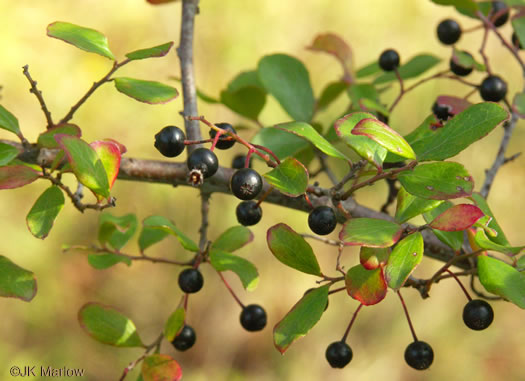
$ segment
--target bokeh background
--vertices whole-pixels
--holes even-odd
[[[436,357],[430,370],[421,374],[405,365],[402,353],[412,339],[399,302],[391,291],[380,305],[363,309],[348,339],[355,357],[344,370],[332,370],[324,359],[325,346],[341,337],[357,303],[342,292],[333,296],[323,318],[307,337],[295,343],[282,357],[272,345],[272,328],[315,281],[311,276],[299,274],[275,261],[265,242],[265,229],[283,220],[300,232],[307,232],[306,214],[265,204],[263,221],[253,228],[255,242],[239,252],[258,266],[261,281],[255,292],[245,293],[233,274],[225,274],[244,302],[264,304],[270,318],[266,330],[251,335],[239,326],[240,310],[211,268],[204,266],[205,288],[190,300],[188,320],[199,336],[194,349],[179,354],[165,341],[161,350],[181,362],[185,380],[361,380],[524,380],[523,311],[506,302],[493,303],[496,319],[488,331],[479,333],[468,330],[460,319],[465,297],[453,281],[444,281],[432,289],[431,298],[423,301],[415,289],[404,292],[419,338],[432,344]],[[21,189],[2,191],[0,198],[0,253],[37,274],[39,292],[30,304],[13,299],[0,299],[0,379],[9,380],[8,368],[15,365],[85,368],[86,380],[117,380],[125,366],[143,353],[140,349],[119,349],[97,343],[81,330],[76,313],[85,302],[96,301],[116,307],[134,320],[145,343],[153,341],[180,299],[176,268],[148,263],[121,264],[102,272],[89,267],[84,253],[61,253],[61,244],[88,244],[96,240],[98,215],[91,210],[81,215],[68,201],[49,237],[44,242],[33,237],[25,227],[25,217],[36,197],[50,184],[40,181]],[[239,71],[253,69],[262,55],[280,52],[298,56],[308,67],[316,96],[325,85],[342,74],[334,58],[304,49],[318,33],[336,32],[353,46],[356,68],[370,62],[386,47],[398,49],[403,61],[420,52],[429,52],[445,58],[439,70],[446,67],[451,51],[437,42],[434,29],[442,18],[453,16],[466,28],[475,25],[475,21],[455,14],[453,8],[437,6],[429,1],[267,0],[202,0],[196,26],[195,65],[198,88],[215,97]],[[4,0],[0,2],[1,104],[17,116],[26,137],[33,141],[45,127],[45,120],[21,70],[27,63],[56,120],[111,66],[108,60],[46,37],[46,25],[58,20],[95,28],[108,36],[111,50],[121,59],[127,52],[179,39],[180,3],[153,7],[144,0],[103,1],[99,0]],[[167,124],[181,125],[182,98],[165,105],[148,106],[121,95],[109,84],[99,89],[74,117],[87,141],[111,137],[127,145],[129,157],[161,159],[153,146],[153,135]],[[113,191],[119,202],[111,212],[116,215],[136,213],[140,220],[153,213],[168,216],[193,239],[198,240],[199,193],[190,188],[118,181]],[[501,169],[488,201],[512,244],[523,244],[525,161],[522,157]],[[404,98],[391,118],[391,127],[406,134],[427,116],[437,94],[466,94],[470,89],[447,80],[429,82]],[[502,133],[500,128],[456,157],[474,176],[478,190],[497,150]],[[178,57],[172,50],[167,57],[136,62],[122,69],[121,75],[167,82],[170,75],[179,75]],[[523,86],[519,68],[492,35],[487,48],[495,72],[506,78],[512,95]],[[224,194],[212,196],[210,238],[236,223],[234,212],[237,200]],[[222,106],[199,103],[199,112],[212,121],[251,125]],[[376,208],[384,201],[386,186],[358,191],[357,201]],[[182,259],[187,257],[176,240],[167,240],[152,249],[150,254]],[[274,100],[269,99],[261,118],[265,126],[289,120]],[[323,269],[333,269],[337,251],[312,241]],[[340,114],[347,102],[343,99],[318,116],[326,130]],[[480,58],[477,52],[481,33],[466,34],[458,45]],[[524,148],[524,125],[521,121],[508,151],[512,154]],[[428,278],[441,264],[426,258],[414,275]],[[344,266],[351,267],[358,261],[357,250],[345,249]],[[220,161],[226,166],[241,147],[220,153]],[[396,86],[384,96],[391,102],[398,91]],[[124,251],[137,254],[136,239]],[[248,138],[257,132],[256,126],[242,132]],[[505,36],[511,36],[509,24],[500,29]],[[483,75],[475,72],[469,80],[480,81]],[[12,138],[6,131],[0,131],[0,138]],[[135,371],[127,377],[134,381],[139,373]]]

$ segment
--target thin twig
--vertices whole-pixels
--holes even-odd
[[[140,362],[144,360],[153,349],[159,347],[161,342],[164,337],[163,333],[162,332],[159,336],[152,344],[145,347],[145,352],[138,358],[130,363],[124,370],[119,380],[119,381],[123,381],[126,377],[128,373],[136,367]]]
[[[409,315],[407,307],[401,294],[399,290],[397,290],[396,293],[397,293],[399,297],[409,325],[410,330],[412,334],[414,341],[418,341],[416,334]]]
[[[334,240],[319,236],[315,235],[307,234],[308,233],[304,233],[300,235],[305,238],[309,238],[317,240],[329,245],[338,246],[341,244],[341,241]]]
[[[199,245],[201,252],[203,252],[207,244],[207,231],[209,223],[208,215],[209,213],[210,199],[211,193],[206,192],[201,189],[201,225],[199,229],[200,238]]]
[[[41,107],[46,119],[47,123],[47,129],[51,129],[54,125],[51,115],[50,111],[48,109],[41,92],[37,87],[37,82],[33,80],[29,72],[27,63],[23,68],[23,73],[26,77],[31,85],[30,92],[35,95]]]
[[[348,334],[349,334],[350,330],[354,323],[356,319],[359,312],[363,306],[363,305],[361,302],[355,311],[347,328],[341,340],[342,342],[346,342]]]

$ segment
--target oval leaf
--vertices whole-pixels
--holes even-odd
[[[182,377],[182,369],[178,363],[170,356],[163,354],[153,354],[144,358],[142,366],[141,374],[144,381],[179,381]]]
[[[150,216],[143,221],[144,228],[139,239],[139,243],[143,251],[145,247],[147,247],[163,239],[165,235],[156,234],[146,230],[147,229],[155,229],[168,234],[174,235],[185,249],[194,252],[198,252],[199,248],[195,242],[194,242],[180,230],[167,218],[160,216]]]
[[[387,291],[387,286],[382,267],[372,270],[368,270],[360,265],[356,265],[348,270],[345,277],[346,288],[349,295],[363,304],[367,306],[377,304],[385,298]]]
[[[470,227],[484,215],[484,213],[477,206],[469,204],[460,204],[452,207],[435,218],[429,225],[431,228],[446,231],[462,231]]]
[[[423,258],[424,244],[423,238],[421,232],[416,232],[409,235],[399,242],[391,253],[385,268],[385,277],[388,283],[388,286],[394,290],[401,288],[407,279]]]
[[[421,54],[412,58],[406,63],[400,66],[398,70],[400,75],[402,79],[407,79],[414,78],[422,74],[436,65],[442,60],[430,54]],[[378,77],[374,80],[374,84],[381,84],[396,80],[397,80],[396,74],[392,72],[388,72]]]
[[[65,199],[62,190],[55,186],[52,186],[44,191],[39,198],[38,198],[28,214],[26,220],[29,231],[36,237],[42,239],[46,238],[50,231],[56,218],[63,207],[65,202]]]
[[[106,269],[111,267],[119,263],[124,263],[131,267],[132,260],[124,256],[113,253],[98,253],[96,254],[88,254],[88,263],[94,268],[98,270]]]
[[[24,186],[31,183],[40,177],[40,173],[26,165],[11,165],[9,166],[0,167],[0,189],[11,189]]]
[[[69,135],[79,137],[81,137],[81,131],[79,127],[73,124],[62,124],[47,130],[39,135],[37,142],[38,146],[51,149],[60,147],[55,139],[55,135],[60,134]]]
[[[117,90],[122,93],[141,102],[152,104],[157,104],[169,102],[178,96],[178,90],[172,87],[155,81],[147,81],[124,77],[114,78],[114,83]]]
[[[0,128],[11,132],[19,136],[20,136],[20,131],[18,119],[10,112],[1,105],[0,106]]]
[[[370,218],[352,218],[345,223],[339,237],[347,246],[363,246],[379,248],[389,247],[399,240],[400,237],[403,230],[402,226],[390,221]]]
[[[238,275],[245,289],[249,291],[253,291],[257,287],[259,280],[257,269],[252,263],[245,259],[232,254],[215,249],[212,249],[210,253],[210,264],[218,271],[226,271],[228,270],[232,271]]]
[[[253,241],[254,236],[252,232],[247,227],[241,226],[235,226],[228,229],[219,236],[212,244],[211,248],[228,252],[232,252],[241,248],[247,244]]]
[[[287,158],[270,171],[263,175],[269,184],[273,186],[281,192],[286,195],[294,197],[301,195],[305,192],[308,185],[308,181],[309,177],[308,172],[305,166],[295,158]]]
[[[478,229],[475,235],[474,240],[476,244],[477,244],[479,248],[494,251],[503,253],[507,255],[512,256],[519,254],[525,247],[525,246],[520,246],[516,247],[506,246],[495,243],[489,239],[483,229]]]
[[[171,342],[176,336],[183,327],[185,319],[185,308],[179,307],[171,314],[166,323],[164,329],[164,336],[166,340]]]
[[[363,267],[368,270],[372,270],[377,268],[386,264],[390,253],[390,248],[373,248],[362,246],[360,250],[360,262]]]
[[[435,208],[440,205],[444,201],[440,200],[430,200],[417,197],[410,194],[405,189],[401,187],[398,193],[395,217],[396,221],[402,223],[407,221],[412,218]]]
[[[433,229],[432,231],[440,241],[444,243],[452,248],[456,251],[460,250],[463,244],[464,239],[464,235],[462,231],[450,232],[442,231]],[[423,217],[426,223],[428,224],[438,216],[443,213],[447,210],[454,206],[450,201],[444,201],[434,208],[424,213]]]
[[[108,213],[101,213],[99,221],[99,226],[98,239],[101,245],[105,246],[107,242],[113,248],[118,251],[130,240],[137,230],[138,224],[137,217],[133,214],[129,214],[121,216],[114,216]]]
[[[17,298],[28,302],[32,300],[36,294],[37,290],[37,284],[33,273],[20,267],[8,259],[7,257],[0,255],[0,296]]]
[[[112,141],[96,141],[89,144],[94,149],[102,163],[106,172],[108,178],[109,188],[111,189],[117,177],[120,168],[121,156],[121,149],[117,143]]]
[[[297,154],[302,150],[308,147],[309,143],[302,138],[278,129],[271,127],[267,127],[262,129],[255,135],[251,141],[252,144],[261,145],[269,149],[281,160],[289,156],[293,156]]]
[[[126,54],[126,57],[130,60],[138,60],[156,57],[162,57],[166,55],[174,44],[174,42],[169,42],[167,43],[150,48],[142,49],[135,51]]]
[[[336,58],[342,65],[345,76],[345,78],[350,79],[352,71],[352,59],[353,57],[351,47],[339,36],[332,33],[327,33],[316,36],[311,46],[306,48],[315,51],[322,52],[330,54],[336,57]]]
[[[478,264],[477,262],[479,280],[487,291],[500,296],[510,301],[525,310],[525,276],[513,267],[507,264],[502,261],[488,256],[483,255],[478,257]]]
[[[0,167],[8,164],[18,156],[19,152],[19,150],[15,147],[9,144],[1,143],[0,141]]]

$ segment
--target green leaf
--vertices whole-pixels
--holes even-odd
[[[519,41],[522,46],[525,46],[525,16],[524,18],[522,13],[520,17],[515,17],[511,18],[511,21],[513,29],[517,36]]]
[[[139,245],[141,252],[156,243],[160,242],[170,234],[166,231],[154,228],[148,227],[149,223],[156,223],[157,219],[163,219],[165,217],[155,216],[151,216],[144,219],[143,223],[143,227],[138,240]],[[169,220],[165,219],[167,222],[171,223]]]
[[[97,303],[86,303],[80,310],[78,314],[78,318],[81,326],[86,332],[96,340],[103,343],[119,347],[142,347],[144,346],[136,330],[134,323],[128,318],[111,307],[102,305]]]
[[[170,315],[164,327],[164,336],[167,341],[171,342],[177,335],[184,325],[185,317],[185,310],[183,307],[179,307]]]
[[[385,277],[388,283],[388,286],[394,290],[397,290],[402,287],[410,275],[421,261],[423,257],[424,245],[422,234],[420,232],[416,232],[409,235],[399,242],[391,253],[385,268]]]
[[[251,242],[252,242],[254,237],[252,232],[247,227],[238,225],[231,227],[222,233],[212,244],[211,248],[221,250],[228,252],[232,252],[241,248]]]
[[[73,45],[82,50],[100,55],[113,60],[115,59],[109,48],[107,38],[101,33],[93,29],[83,27],[73,24],[65,22],[55,22],[47,26],[47,36],[59,39]]]
[[[404,80],[417,77],[437,65],[442,60],[431,54],[421,54],[412,58],[406,63],[399,67],[398,71],[402,79]],[[381,84],[396,80],[397,80],[396,74],[392,72],[388,72],[378,77],[374,80],[374,84]]]
[[[281,160],[287,157],[296,155],[297,154],[304,149],[309,147],[309,143],[302,138],[279,129],[271,127],[267,127],[262,129],[252,138],[251,142],[252,144],[261,145],[269,149]]]
[[[370,99],[375,101],[379,101],[379,92],[373,84],[365,83],[359,84],[352,84],[348,89],[348,94],[351,100],[354,105],[358,105],[363,99]]]
[[[360,265],[356,265],[348,270],[345,277],[345,282],[347,291],[350,296],[367,306],[377,304],[385,298],[387,291],[387,286],[382,268],[380,267],[373,270],[368,270]]]
[[[153,354],[144,358],[142,365],[142,376],[144,381],[179,381],[182,377],[182,369],[178,363],[173,358],[168,355],[162,354]]]
[[[81,137],[81,131],[79,127],[73,124],[61,124],[50,129],[40,134],[37,141],[38,146],[51,149],[60,147],[54,137],[59,134],[71,135],[72,136]]]
[[[489,239],[483,229],[478,229],[474,238],[475,242],[480,248],[493,251],[500,252],[510,256],[513,256],[518,254],[525,249],[525,246],[520,246],[516,247],[506,246],[495,243]]]
[[[328,84],[323,90],[317,102],[316,107],[318,111],[324,110],[326,108],[342,94],[349,86],[346,82],[342,81],[336,81]]]
[[[0,167],[8,164],[14,159],[18,156],[19,152],[17,148],[9,144],[1,143],[0,141]]]
[[[418,197],[429,199],[442,200],[470,196],[472,192],[474,185],[473,179],[461,164],[453,162],[436,162],[416,166],[413,170],[402,172],[398,174],[398,179],[407,192]]]
[[[301,137],[307,140],[317,147],[321,151],[327,155],[332,157],[339,158],[345,160],[351,160],[338,150],[331,144],[310,125],[306,123],[302,122],[290,122],[276,125],[274,127],[281,130],[289,132],[293,134]]]
[[[88,263],[94,268],[100,270],[109,268],[113,266],[118,263],[124,263],[131,267],[132,260],[124,256],[113,253],[104,253],[100,254],[88,254]]]
[[[379,267],[386,264],[391,250],[388,248],[373,248],[362,246],[360,250],[360,262],[363,267],[368,270],[373,270]]]
[[[352,218],[345,223],[339,236],[340,240],[344,241],[344,245],[349,246],[363,246],[379,248],[389,247],[398,241],[403,230],[402,226],[389,221],[371,218]]]
[[[174,235],[185,249],[194,252],[198,252],[199,248],[195,242],[194,242],[180,230],[167,218],[160,216],[150,216],[143,221],[144,228],[139,239],[139,244],[142,250],[163,239],[166,235],[154,234],[146,230],[155,229],[168,234]]]
[[[395,217],[396,221],[400,223],[406,222],[410,219],[435,208],[443,202],[442,200],[430,200],[417,197],[410,194],[405,189],[401,187],[398,193]]]
[[[273,186],[284,194],[293,197],[301,195],[305,192],[308,185],[308,181],[309,177],[308,172],[304,165],[294,158],[287,158],[270,171],[263,175],[269,184]]]
[[[0,128],[11,132],[19,136],[20,136],[20,131],[18,119],[11,113],[1,105],[0,106]]]
[[[320,319],[325,310],[328,300],[329,285],[324,285],[307,292],[292,308],[286,315],[274,328],[273,334],[274,340],[274,344],[277,349],[283,355],[290,345],[298,339],[306,335],[315,325]]]
[[[37,290],[37,284],[33,273],[20,267],[4,256],[0,255],[0,297],[14,297],[28,302],[32,300],[36,294]]]
[[[258,272],[256,268],[252,263],[245,259],[227,252],[215,249],[212,249],[210,253],[210,264],[218,271],[232,271],[238,275],[244,287],[247,291],[252,291],[257,287],[259,280]]]
[[[238,75],[228,84],[227,89],[223,90],[220,95],[220,99],[223,104],[235,112],[252,120],[258,120],[258,117],[266,102],[266,92],[262,84],[259,79],[256,71],[250,71],[246,72],[243,72]]]
[[[432,229],[433,232],[439,240],[452,248],[456,251],[460,250],[462,246],[464,239],[463,231],[449,232]],[[450,201],[444,201],[434,208],[424,213],[423,217],[426,223],[429,223],[447,210],[454,206]]]
[[[114,216],[108,213],[101,213],[99,221],[99,226],[98,239],[101,245],[105,246],[107,242],[113,248],[118,251],[130,240],[137,230],[138,224],[137,217],[133,214],[129,214],[118,217],[119,216]]]
[[[475,192],[471,196],[471,198],[482,211],[486,215],[491,217],[491,221],[489,222],[488,227],[496,231],[498,235],[494,237],[490,237],[490,240],[501,245],[506,246],[510,246],[509,242],[506,237],[502,229],[495,218],[487,202],[480,193]]]
[[[391,114],[390,113],[386,107],[375,100],[367,98],[364,98],[360,99],[359,104],[360,108],[367,111],[371,110],[382,114],[387,117]]]
[[[478,71],[486,71],[485,65],[476,61],[472,55],[465,51],[454,49],[453,51],[452,60],[458,65],[464,68],[473,68]],[[459,98],[462,99],[464,98]]]
[[[478,257],[478,272],[479,280],[487,291],[500,296],[510,301],[525,310],[525,276],[514,268],[500,260],[483,255]]]
[[[7,166],[0,167],[0,189],[11,189],[24,186],[31,183],[40,177],[40,173],[28,166],[24,165],[11,165]]]
[[[356,75],[357,78],[362,78],[376,74],[382,71],[378,63],[378,61],[376,58],[375,60],[357,70]]]
[[[512,104],[514,110],[518,113],[521,118],[525,118],[525,92],[521,92],[515,94]]]
[[[174,42],[169,42],[164,44],[163,44],[150,48],[142,49],[128,53],[127,52],[126,57],[130,60],[138,60],[156,57],[162,57],[166,55],[174,44]]]
[[[485,136],[495,128],[499,124],[508,119],[509,115],[502,107],[495,103],[486,102],[470,106],[465,110],[454,117],[441,128],[436,129],[419,140],[410,143],[416,154],[419,161],[438,160],[444,160],[456,155],[473,143]]]
[[[268,229],[267,236],[267,243],[270,250],[275,257],[284,264],[295,269],[305,273],[320,276],[322,275],[319,264],[311,247],[304,238],[283,222]]]
[[[294,120],[308,122],[312,119],[315,103],[313,92],[311,86],[308,72],[302,62],[293,57],[282,54],[276,54],[263,57],[259,62],[258,67],[258,72],[259,78],[268,92],[274,96],[284,109]]]
[[[484,214],[477,206],[470,204],[459,204],[448,209],[433,220],[429,225],[431,228],[443,231],[462,231],[474,225]]]
[[[103,165],[108,178],[109,188],[111,189],[115,182],[117,178],[120,169],[121,157],[122,153],[126,151],[125,150],[125,147],[119,143],[115,141],[109,140],[103,141],[95,141],[89,144],[97,154]],[[125,151],[121,152],[121,149]]]
[[[42,239],[46,238],[50,231],[56,218],[63,207],[65,202],[65,199],[62,190],[55,186],[52,186],[46,190],[45,190],[37,200],[29,212],[26,219],[29,230],[35,237]]]
[[[125,77],[114,78],[114,83],[117,90],[122,93],[138,101],[150,104],[159,104],[168,102],[174,99],[178,96],[178,90],[172,87],[155,81],[149,81],[141,80]]]

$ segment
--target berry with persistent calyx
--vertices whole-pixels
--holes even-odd
[[[172,344],[177,350],[181,351],[185,351],[191,348],[195,344],[196,340],[196,335],[194,329],[188,325],[184,325],[184,326],[177,336],[173,339]]]
[[[415,341],[410,344],[406,348],[404,356],[406,361],[408,365],[415,369],[420,370],[424,370],[429,368],[433,361],[434,355],[432,348],[428,343],[421,341]]]
[[[492,308],[489,303],[483,300],[479,299],[471,300],[465,305],[463,312],[463,320],[466,325],[470,328],[474,330],[483,330],[490,326],[494,318],[494,313]]]
[[[232,192],[236,197],[242,200],[250,200],[256,197],[262,189],[263,184],[261,176],[254,170],[250,168],[242,168],[234,173],[231,179],[230,184]]]
[[[515,48],[520,50],[523,49],[523,46],[520,41],[516,33],[514,31],[511,38],[512,42],[512,43]]]
[[[222,150],[230,149],[235,143],[235,139],[227,134],[221,134],[215,147]],[[232,132],[232,133],[236,134],[236,131],[231,124],[227,123],[217,123],[216,126],[226,131]],[[212,139],[216,136],[217,132],[216,130],[210,129],[209,134]]]
[[[262,216],[262,210],[260,206],[254,201],[243,201],[237,206],[236,211],[236,216],[239,223],[244,226],[251,226],[257,224],[261,220]]]
[[[260,331],[265,327],[267,322],[267,318],[265,310],[260,306],[256,304],[252,304],[243,308],[240,316],[240,320],[241,324],[246,330],[251,331]]]
[[[388,50],[383,51],[380,56],[379,59],[379,65],[383,71],[391,71],[398,67],[400,62],[400,58],[399,55],[396,50],[390,49],[386,49]]]
[[[488,101],[498,102],[502,100],[506,96],[507,90],[507,85],[505,81],[498,76],[494,75],[488,75],[482,82],[479,89],[481,96],[483,100]]]
[[[308,224],[311,230],[315,233],[319,235],[326,235],[331,233],[335,228],[337,224],[337,221],[335,213],[330,207],[326,206],[319,206],[310,212],[308,219]]]
[[[473,70],[473,66],[469,67],[466,67],[462,66],[454,61],[453,57],[452,56],[449,63],[450,65],[450,70],[455,74],[459,76],[466,76],[470,74]],[[461,52],[463,53],[473,58],[471,54],[467,52]]]
[[[450,19],[446,19],[439,23],[437,30],[437,35],[440,42],[446,45],[451,45],[455,43],[460,39],[462,32],[460,25],[454,20]]]
[[[352,360],[353,354],[352,350],[348,344],[342,341],[337,341],[330,344],[326,349],[325,356],[327,360],[332,368],[343,368]]]
[[[449,106],[443,105],[438,104],[437,100],[432,107],[432,111],[436,118],[441,121],[445,121],[448,120],[451,115],[449,111],[450,110]]]
[[[499,27],[503,25],[508,21],[510,12],[508,6],[502,1],[492,1],[492,7],[491,11],[489,15],[489,19],[493,22],[494,26]],[[499,14],[499,16],[495,19],[492,18],[497,14]]]
[[[216,155],[210,150],[206,148],[198,148],[191,153],[188,158],[187,163],[188,169],[191,171],[196,170],[200,171],[203,177],[206,178],[210,177],[216,173],[218,169],[218,160]]]
[[[161,154],[167,157],[175,157],[181,154],[185,147],[184,140],[185,142],[185,135],[183,131],[179,128],[175,126],[166,126],[160,131],[155,135],[155,141],[154,145]]]
[[[244,155],[236,155],[232,161],[232,168],[235,169],[241,169],[245,167],[246,160],[246,156]],[[251,168],[252,166],[252,157],[250,157],[248,164],[248,168]]]
[[[198,269],[191,268],[187,268],[182,271],[179,275],[178,282],[180,289],[186,293],[195,293],[199,291],[203,286],[204,279],[202,275]]]

